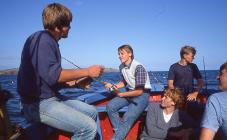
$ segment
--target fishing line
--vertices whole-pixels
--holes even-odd
[[[79,69],[82,69],[80,67],[71,61],[70,61],[64,57],[61,58],[65,60],[68,62],[73,65]]]
[[[164,90],[163,86],[165,85],[155,76],[153,72],[151,72],[151,74],[154,78],[158,84],[161,88],[163,90]]]
[[[64,57],[61,58],[67,61],[67,62],[73,65],[78,69],[81,69],[81,67],[80,67],[71,61],[67,59]],[[97,81],[103,83],[104,81],[100,78],[90,78],[93,79],[95,81]]]
[[[67,59],[64,57],[61,58],[65,60],[79,69],[81,69],[81,67],[80,67],[71,61]],[[104,81],[100,78],[94,78],[96,79],[92,78],[93,80],[99,82],[103,84],[105,81]],[[126,98],[130,103],[137,104],[137,103],[130,98]],[[113,88],[112,91],[110,90],[108,91],[112,92],[113,92]],[[116,86],[116,85],[111,83],[111,84]]]

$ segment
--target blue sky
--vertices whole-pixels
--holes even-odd
[[[170,65],[176,62],[180,59],[179,54],[180,48],[184,45],[193,45],[198,51],[194,61],[202,71],[203,67],[203,56],[205,60],[206,69],[218,69],[221,64],[227,61],[227,0],[61,0],[54,1],[50,0],[0,0],[1,33],[0,42],[0,69],[5,69],[19,67],[22,48],[27,37],[34,32],[43,29],[42,24],[41,16],[43,8],[49,3],[58,2],[64,5],[70,9],[74,15],[68,38],[60,40],[60,48],[62,56],[82,67],[86,67],[95,64],[100,64],[109,67],[117,68],[120,63],[117,53],[117,49],[120,45],[129,44],[133,47],[135,58],[146,66],[148,70],[156,71],[161,70],[168,70]],[[68,68],[74,67],[63,60],[63,67]]]

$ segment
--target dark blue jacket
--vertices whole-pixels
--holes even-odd
[[[21,59],[21,63],[19,69],[17,80],[17,85],[18,93],[20,94],[22,103],[32,103],[55,96],[58,92],[59,86],[57,82],[60,75],[62,69],[61,64],[61,57],[58,43],[50,33],[46,31],[40,31],[31,35],[26,41],[22,52]]]

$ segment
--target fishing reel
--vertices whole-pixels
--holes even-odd
[[[109,89],[110,92],[119,93],[119,91],[116,85],[114,84],[112,84],[112,85]]]

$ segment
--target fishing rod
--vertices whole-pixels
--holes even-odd
[[[79,69],[81,69],[81,67],[80,67],[71,61],[67,59],[64,57],[61,58],[65,60]],[[105,81],[104,81],[100,78],[94,78],[96,79],[92,78],[91,79],[99,82],[103,84]],[[128,101],[134,104],[138,104],[129,98],[127,98]],[[115,90],[112,86],[109,91],[111,92],[115,92],[113,91]],[[114,83],[113,86],[116,86]]]
[[[78,69],[81,69],[81,67],[80,67],[71,61],[65,58],[66,57],[60,57],[65,60],[69,63],[73,65]],[[90,78],[93,80],[103,83],[103,81],[99,78]]]
[[[163,91],[164,89],[162,85],[164,85],[154,74],[152,71],[151,74],[154,78],[158,84],[161,88]]]
[[[207,82],[206,71],[205,64],[204,55],[203,58],[203,62],[204,72],[205,84],[205,90],[207,94]]]
[[[64,57],[61,58],[65,60],[68,62],[73,65],[79,69],[82,69],[80,67],[71,61],[70,61]]]

